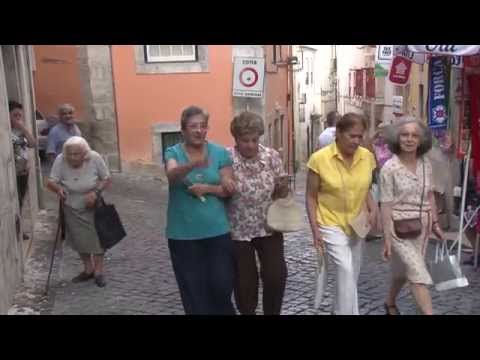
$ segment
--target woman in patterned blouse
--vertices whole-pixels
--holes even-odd
[[[385,163],[380,174],[381,196],[381,209],[384,233],[384,244],[383,255],[386,260],[391,260],[392,276],[391,284],[385,304],[386,315],[399,315],[400,313],[396,305],[396,299],[403,286],[408,282],[416,302],[423,314],[432,315],[432,303],[427,285],[433,284],[424,259],[426,249],[431,231],[443,241],[444,237],[438,221],[438,217],[432,185],[432,167],[425,155],[430,149],[432,145],[432,139],[430,131],[421,123],[413,119],[406,118],[401,120],[392,127],[387,134],[387,141],[393,154],[392,158]],[[396,234],[393,224],[394,220],[414,219],[420,217],[423,229],[417,238],[401,238]]]
[[[256,252],[260,262],[260,274],[263,286],[263,314],[268,315],[280,315],[287,274],[287,270],[284,254],[283,234],[277,232],[273,232],[266,227],[266,216],[268,208],[275,198],[286,197],[288,193],[288,178],[285,174],[281,158],[278,152],[259,143],[260,138],[264,132],[263,119],[257,114],[250,112],[243,112],[234,118],[231,124],[231,131],[236,143],[235,147],[228,149],[233,162],[233,179],[231,184],[223,184],[228,188],[235,188],[234,194],[228,202],[228,213],[231,226],[231,233],[234,244],[235,272],[235,281],[234,294],[237,307],[241,314],[255,314],[258,303],[258,271],[256,261]]]
[[[19,103],[15,101],[9,101],[9,109],[12,132],[11,137],[14,153],[18,194],[19,206],[22,208],[28,185],[29,167],[29,155],[28,148],[34,148],[37,142],[25,125],[24,118],[23,106]]]

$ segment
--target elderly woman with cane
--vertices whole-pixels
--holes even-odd
[[[77,136],[68,139],[63,146],[63,152],[55,159],[47,186],[51,191],[55,192],[64,203],[65,236],[67,244],[79,253],[85,270],[71,280],[75,283],[85,281],[94,278],[96,286],[103,287],[107,284],[104,277],[104,251],[102,247],[95,228],[94,219],[95,205],[101,194],[111,182],[109,170],[101,156],[96,152],[91,150],[86,140]]]

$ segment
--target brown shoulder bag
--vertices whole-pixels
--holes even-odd
[[[396,234],[398,238],[405,239],[416,239],[421,235],[422,231],[422,209],[424,197],[425,187],[425,165],[422,159],[423,177],[423,183],[419,216],[419,218],[414,219],[394,220],[393,222],[395,234]]]

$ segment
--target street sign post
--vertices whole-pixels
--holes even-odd
[[[265,62],[264,58],[244,57],[235,57],[234,62],[233,96],[238,97],[259,98],[263,97],[264,85],[264,78]]]

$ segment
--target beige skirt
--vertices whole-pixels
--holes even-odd
[[[94,224],[94,209],[75,209],[68,206],[64,206],[65,222],[65,229],[66,243],[70,245],[72,249],[81,254],[93,254],[100,255],[104,253],[104,250],[101,246]]]
[[[397,237],[394,231],[392,231],[392,258],[391,262],[392,272],[395,278],[406,278],[410,283],[430,285],[433,283],[425,261],[425,255],[430,233],[427,230],[431,228],[431,219],[430,212],[428,212],[423,215],[422,220],[423,228],[422,233],[418,238],[412,239],[402,239]]]

